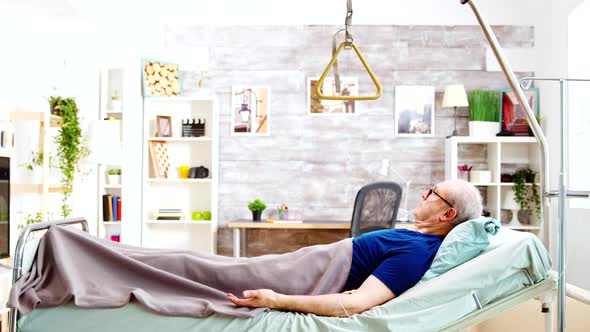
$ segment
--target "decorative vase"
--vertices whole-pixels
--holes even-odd
[[[263,211],[252,211],[253,219],[253,221],[257,222],[261,221],[261,212]]]
[[[498,122],[478,121],[469,121],[469,136],[495,136],[500,131]]]
[[[110,175],[109,173],[108,178],[108,184],[113,185],[119,185],[120,183],[120,175]]]

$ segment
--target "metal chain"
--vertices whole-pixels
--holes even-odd
[[[349,30],[349,29],[352,24],[352,17],[353,13],[352,6],[352,0],[347,0],[347,12],[345,20],[345,29],[341,29],[336,32],[333,36],[332,43],[332,57],[335,53],[337,48],[337,37],[340,32],[345,32],[345,49],[350,49],[353,43],[353,39],[352,35]],[[339,72],[338,68],[338,64],[337,59],[333,65],[333,69],[335,84],[336,93],[340,94],[341,90],[341,85]]]

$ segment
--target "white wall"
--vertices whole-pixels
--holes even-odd
[[[101,1],[61,0],[51,1],[51,5],[41,0],[25,0],[19,2],[0,0],[0,29],[4,46],[13,52],[0,52],[0,60],[14,65],[5,68],[14,80],[0,82],[0,106],[3,112],[9,104],[45,105],[44,98],[51,94],[53,85],[70,94],[80,91],[79,102],[86,118],[96,118],[92,92],[87,92],[93,84],[83,72],[91,72],[101,66],[162,51],[167,46],[163,44],[164,24],[268,25],[273,24],[343,24],[346,7],[344,0],[317,1],[313,0],[289,1],[260,0],[256,1],[223,0],[217,1],[168,1],[165,10],[155,10],[162,2],[151,0],[138,2],[109,0]],[[567,15],[580,0],[479,0],[478,4],[484,16],[493,24],[536,25],[536,71],[539,76],[567,75]],[[353,1],[354,15],[352,24],[472,25],[476,22],[468,7],[460,5],[459,0],[390,1],[384,0]],[[540,84],[542,91],[541,106],[552,153],[551,160],[556,160],[558,127],[556,108],[558,97],[555,87]],[[556,186],[557,164],[551,163],[551,185]],[[66,64],[73,76],[67,77],[68,68],[63,68],[63,58],[71,59]],[[77,74],[84,78],[84,82],[70,80]],[[82,210],[96,211],[90,204]]]

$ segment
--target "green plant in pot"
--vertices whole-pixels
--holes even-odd
[[[520,206],[522,210],[534,209],[536,212],[538,217],[540,217],[541,207],[541,201],[538,187],[535,182],[536,173],[528,167],[517,171],[513,176],[513,181],[514,183],[512,188],[515,196],[515,200]],[[532,185],[530,191],[526,183],[531,183]]]
[[[495,136],[499,131],[499,94],[497,91],[479,90],[473,90],[468,92],[469,112],[469,132],[470,136]]]
[[[68,217],[71,213],[71,209],[68,203],[72,193],[75,176],[80,173],[79,161],[89,155],[90,151],[87,146],[86,139],[82,132],[78,115],[78,109],[74,98],[65,98],[53,96],[50,99],[51,108],[60,112],[62,119],[62,124],[55,139],[57,146],[57,156],[58,158],[57,165],[61,172],[61,182],[64,188],[61,210],[64,218]]]
[[[43,221],[43,212],[39,211],[33,214],[27,213],[27,214],[24,218],[25,224],[19,223],[17,228],[20,232],[26,226],[31,224],[40,223]],[[48,220],[49,220],[53,219],[52,214],[53,213],[48,213],[48,217],[47,215]]]
[[[108,170],[108,176],[109,184],[114,185],[118,185],[120,184],[121,170],[120,168],[112,168]]]
[[[43,165],[44,158],[44,154],[41,150],[41,152],[37,152],[33,151],[32,153],[31,151],[31,159],[27,162],[18,165],[19,167],[23,167],[29,171],[33,171],[36,167],[42,167]],[[55,168],[56,166],[54,158],[50,154],[49,159],[49,167],[51,168]]]
[[[253,220],[254,221],[261,221],[261,214],[266,208],[266,204],[259,199],[255,199],[254,201],[248,203],[248,207],[251,212],[252,210]]]

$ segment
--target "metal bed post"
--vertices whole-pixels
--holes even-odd
[[[83,218],[71,218],[67,219],[51,221],[35,224],[31,224],[25,227],[19,237],[15,250],[13,266],[13,275],[12,286],[19,280],[23,273],[22,269],[26,243],[30,235],[34,232],[46,230],[51,226],[58,225],[63,226],[68,225],[81,224],[82,229],[86,232],[88,232],[88,222]],[[18,311],[14,308],[10,308],[9,319],[9,332],[17,332]]]
[[[534,77],[526,77],[521,79],[521,87],[525,89],[529,88],[533,81],[550,81],[559,82],[560,86],[560,166],[559,187],[559,191],[552,191],[548,193],[548,197],[558,197],[558,304],[558,325],[559,331],[565,331],[566,282],[566,267],[567,263],[565,238],[566,234],[566,198],[571,197],[586,198],[590,196],[590,192],[584,191],[568,191],[566,184],[567,177],[566,162],[566,111],[566,82],[570,81],[579,82],[590,82],[590,79],[586,79]]]
[[[558,328],[560,332],[565,331],[565,271],[566,257],[564,235],[565,237],[565,197],[590,197],[590,192],[566,191],[565,178],[566,174],[565,165],[565,114],[564,110],[565,96],[565,83],[568,79],[550,79],[559,81],[561,88],[561,101],[560,105],[561,133],[560,137],[561,143],[559,191],[549,191],[548,178],[548,148],[545,137],[525,96],[521,87],[517,82],[515,75],[505,58],[501,47],[490,26],[484,18],[480,15],[479,10],[474,0],[460,0],[461,4],[469,4],[477,19],[512,89],[515,93],[520,105],[524,110],[530,126],[540,146],[542,156],[541,161],[541,189],[547,209],[542,209],[544,227],[543,242],[547,248],[551,248],[549,236],[548,209],[548,200],[552,197],[559,197],[558,204],[558,241],[559,245],[558,264],[559,271],[558,276]],[[569,79],[575,81],[586,81],[575,79]],[[529,78],[530,83],[534,78]],[[549,310],[548,306],[543,310]]]

